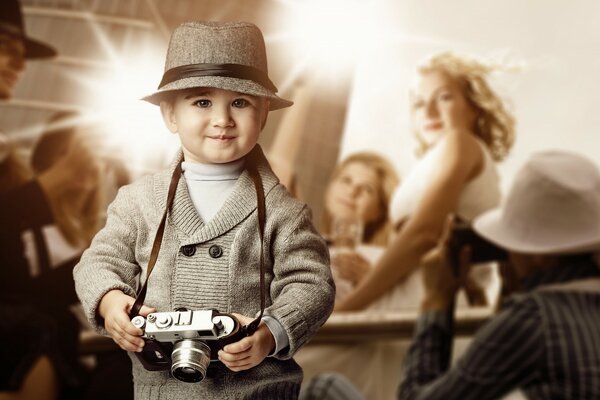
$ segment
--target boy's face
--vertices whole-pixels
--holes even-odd
[[[238,160],[250,152],[256,144],[268,113],[267,99],[221,89],[211,88],[200,88],[178,92],[174,97],[172,102],[161,102],[161,111],[166,124],[170,131],[178,134],[182,145],[185,160],[189,162],[218,164]]]

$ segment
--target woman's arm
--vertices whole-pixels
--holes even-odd
[[[308,83],[302,83],[295,89],[294,96],[294,107],[285,111],[267,155],[270,164],[274,172],[284,186],[296,197],[301,197],[296,186],[296,173],[294,169],[294,163],[300,149],[302,140],[305,136],[305,132],[306,122],[309,117],[308,112],[313,96],[313,91],[312,86]]]
[[[419,264],[422,257],[435,246],[440,236],[447,215],[456,210],[460,195],[467,182],[479,173],[483,164],[483,156],[478,143],[470,132],[450,131],[438,145],[442,147],[437,171],[431,178],[431,182],[421,201],[400,231],[394,238],[377,264],[348,297],[336,305],[335,311],[346,311],[362,309],[382,294],[407,277]]]

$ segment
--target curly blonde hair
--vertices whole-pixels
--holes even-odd
[[[421,74],[434,71],[440,71],[449,75],[452,79],[456,79],[463,87],[465,97],[477,112],[478,116],[473,132],[485,142],[495,161],[500,161],[507,156],[514,142],[515,130],[515,118],[507,109],[504,103],[497,93],[491,88],[487,81],[489,75],[493,70],[503,69],[501,65],[488,64],[478,60],[448,52],[442,52],[431,57],[417,67],[417,72]],[[424,153],[428,148],[427,144],[417,135],[419,141],[421,145],[420,154]]]
[[[354,163],[359,163],[374,170],[379,179],[377,186],[379,191],[380,205],[380,218],[365,225],[363,233],[363,243],[374,245],[387,245],[391,226],[388,215],[388,210],[390,201],[396,187],[399,183],[399,178],[392,164],[387,160],[378,154],[371,152],[358,152],[349,156],[336,166],[330,178],[328,186],[340,175],[347,165]],[[322,215],[322,225],[321,234],[328,235],[331,231],[331,227],[333,218],[330,212],[325,208]]]

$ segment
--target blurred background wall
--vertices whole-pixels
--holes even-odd
[[[51,61],[28,63],[24,78],[18,85],[15,100],[0,104],[0,127],[5,133],[19,140],[25,150],[37,138],[50,114],[61,109],[81,111],[83,120],[94,123],[138,176],[163,166],[171,157],[177,143],[164,127],[157,108],[137,100],[155,89],[161,77],[169,33],[181,22],[191,19],[214,20],[247,20],[261,26],[267,43],[271,75],[282,97],[300,100],[296,107],[272,113],[260,142],[268,149],[283,130],[298,129],[301,135],[299,150],[293,161],[303,195],[319,219],[324,186],[338,158],[358,150],[371,149],[390,158],[403,176],[415,161],[413,139],[410,132],[407,95],[416,62],[435,51],[450,50],[505,62],[515,68],[492,78],[495,88],[509,100],[517,117],[517,138],[514,150],[502,165],[503,187],[507,187],[516,169],[532,151],[550,148],[568,148],[600,160],[600,112],[595,111],[600,102],[600,27],[596,22],[600,13],[600,2],[589,0],[564,1],[384,0],[22,0],[29,35],[48,41],[59,50],[60,56]]]

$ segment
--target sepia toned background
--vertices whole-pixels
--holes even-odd
[[[267,43],[271,75],[282,97],[298,101],[295,107],[272,113],[260,142],[268,149],[282,133],[294,128],[300,136],[299,151],[292,161],[304,197],[319,219],[324,187],[337,159],[358,150],[373,150],[387,156],[404,176],[415,161],[408,109],[408,93],[415,64],[434,51],[448,50],[475,55],[505,65],[507,70],[492,77],[493,86],[508,100],[517,118],[517,139],[512,154],[500,167],[503,188],[507,188],[517,168],[534,151],[551,148],[571,149],[600,160],[600,79],[600,27],[596,22],[600,12],[600,3],[592,0],[565,1],[385,0],[295,0],[22,0],[28,33],[57,47],[60,55],[51,61],[30,62],[13,100],[0,105],[0,127],[20,143],[24,152],[36,140],[50,114],[62,110],[81,111],[85,123],[92,123],[138,176],[163,166],[170,158],[177,143],[164,127],[157,108],[138,100],[155,89],[161,76],[169,34],[175,26],[186,20],[247,20],[261,26]]]

